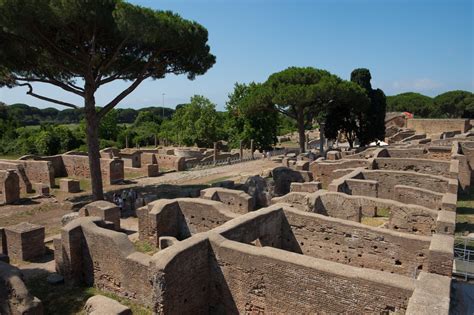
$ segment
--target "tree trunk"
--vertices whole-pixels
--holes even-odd
[[[299,137],[299,141],[300,153],[304,153],[305,151],[305,139],[306,141],[305,132],[304,115],[303,111],[299,111],[297,115],[297,121]]]
[[[89,163],[91,182],[92,192],[94,200],[104,200],[103,191],[102,176],[100,162],[100,151],[98,130],[99,128],[99,120],[95,108],[95,101],[93,97],[86,99],[85,109],[86,125],[86,132],[88,149]]]

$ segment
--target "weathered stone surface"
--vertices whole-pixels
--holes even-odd
[[[44,241],[45,235],[45,227],[25,222],[12,226],[5,227],[5,232],[8,256],[12,259],[26,261],[38,258],[44,255],[45,249]]]
[[[9,204],[17,202],[20,198],[20,180],[18,174],[12,169],[5,170],[7,171],[0,170],[0,204]]]
[[[132,315],[131,310],[127,307],[112,299],[101,295],[97,295],[88,299],[84,307],[85,314],[96,315]]]
[[[272,195],[272,187],[265,178],[258,176],[252,176],[247,179],[244,185],[244,191],[248,194],[255,200],[255,204],[257,208],[269,206],[271,201]]]
[[[78,212],[73,212],[71,213],[65,214],[61,219],[61,224],[62,226],[66,226],[67,224],[80,216]]]
[[[60,186],[60,190],[64,192],[71,193],[75,193],[80,192],[80,183],[78,180],[70,179],[61,179],[59,180]]]
[[[102,201],[96,201],[88,204],[79,210],[79,216],[89,216],[98,217],[105,221],[110,222],[113,224],[115,230],[120,230],[120,217],[121,215],[120,208],[116,205],[110,202],[101,200]]]
[[[19,314],[36,315],[43,315],[43,307],[41,301],[37,298],[31,295],[28,290],[23,281],[21,273],[19,269],[4,262],[0,261],[0,314],[11,314],[15,315]]]

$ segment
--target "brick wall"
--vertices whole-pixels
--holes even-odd
[[[357,223],[315,214],[307,214],[285,208],[285,215],[291,228],[292,233],[296,239],[304,255],[324,259],[349,265],[396,273],[401,275],[412,276],[417,270],[427,270],[429,254],[430,238],[426,236],[417,236],[409,234],[402,234],[388,230],[371,227]],[[282,236],[282,247],[285,248],[285,242],[289,237]]]
[[[387,310],[391,310],[403,312],[414,289],[414,280],[398,275],[388,274],[376,271],[367,272],[362,269],[335,263],[329,263],[325,261],[292,253],[286,253],[274,248],[260,248],[230,241],[226,241],[212,246],[216,258],[215,267],[217,271],[212,273],[212,280],[210,304],[213,309],[225,313],[233,314],[242,313],[314,313],[315,311],[323,313],[380,313]]]
[[[416,131],[416,133],[422,133],[431,134],[444,132],[449,131],[458,131],[465,132],[470,129],[470,124],[468,119],[407,119],[407,128],[412,129]]]

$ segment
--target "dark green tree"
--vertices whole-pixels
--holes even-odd
[[[373,89],[371,85],[371,75],[369,70],[364,68],[360,68],[352,71],[351,76],[351,81],[362,87],[365,91],[370,100],[369,106],[367,108],[362,114],[360,121],[360,130],[358,136],[361,145],[368,145],[371,141],[382,140],[385,138],[385,117],[387,105],[385,94],[381,89]]]
[[[474,118],[474,94],[470,92],[466,91],[458,90],[453,91],[449,91],[439,95],[434,98],[434,102],[436,110],[436,117],[457,118]]]
[[[305,130],[307,126],[311,126],[313,119],[322,115],[334,95],[332,88],[336,83],[338,78],[326,71],[309,67],[301,68],[295,67],[291,67],[280,72],[272,74],[262,86],[266,91],[261,93],[264,97],[269,97],[276,110],[281,113],[295,120],[297,124],[299,136],[299,144],[301,152],[305,152]]]
[[[130,4],[121,0],[101,0],[89,1],[67,0],[1,0],[0,8],[0,86],[24,86],[28,88],[27,94],[42,100],[76,109],[81,107],[75,104],[36,93],[33,87],[34,83],[43,83],[55,86],[73,94],[82,99],[87,127],[86,131],[92,187],[94,199],[103,199],[103,191],[100,164],[98,128],[100,120],[113,108],[132,92],[146,79],[163,79],[168,73],[185,74],[191,79],[206,72],[215,62],[215,58],[209,51],[207,30],[197,23],[186,20],[169,11],[157,11]],[[130,82],[129,86],[96,112],[95,96],[99,88],[117,80],[125,80]]]
[[[387,110],[394,112],[409,112],[413,114],[418,117],[425,118],[432,116],[435,111],[435,107],[434,102],[432,98],[418,93],[411,92],[407,92],[392,96],[387,96]]]
[[[367,112],[370,107],[370,100],[367,95],[365,89],[354,82],[344,81],[341,80],[335,89],[335,94],[332,101],[327,108],[326,121],[325,136],[330,139],[336,139],[340,131],[345,137],[349,144],[350,148],[352,148],[356,138],[363,138],[366,136],[362,133],[366,132],[364,122]]]
[[[241,140],[248,146],[252,138],[255,142],[256,148],[266,150],[272,147],[276,142],[276,138],[278,123],[278,113],[273,108],[269,98],[262,95],[255,95],[263,91],[260,84],[250,83],[249,85],[236,83],[234,87],[233,93],[229,94],[229,99],[226,104],[227,114],[226,126],[230,145],[235,148],[239,147]]]

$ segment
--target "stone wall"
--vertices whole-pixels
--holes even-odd
[[[314,180],[317,180],[321,182],[324,189],[331,181],[335,179],[333,172],[334,170],[350,168],[363,167],[368,167],[370,163],[369,160],[361,159],[343,159],[332,162],[326,161],[315,161],[310,164],[309,168],[310,172],[312,172]]]
[[[67,280],[96,287],[107,292],[110,292],[148,306],[152,306],[153,296],[153,283],[149,281],[151,256],[136,251],[133,244],[128,238],[126,234],[103,228],[99,226],[103,221],[95,217],[80,217],[67,224],[61,231],[61,239],[54,240],[56,268]]]
[[[335,192],[342,192],[347,194],[374,197],[374,195],[379,198],[395,200],[405,202],[439,210],[444,210],[455,211],[457,199],[457,180],[433,175],[421,174],[413,172],[394,171],[366,170],[360,168],[334,181],[329,185],[328,190]],[[405,183],[401,186],[397,183]],[[368,183],[363,183],[368,180]]]
[[[158,164],[161,169],[167,169],[179,171],[184,171],[186,167],[186,161],[184,157],[179,157],[172,155],[155,154],[156,158],[158,162]]]
[[[83,155],[64,154],[62,157],[67,177],[90,178],[89,160],[87,155]],[[119,182],[124,179],[124,164],[123,160],[117,158],[109,159],[101,158],[100,160],[102,176],[103,182],[108,185],[114,184]]]
[[[17,173],[13,170],[5,170],[7,171],[0,170],[0,204],[10,204],[15,202],[20,199],[20,179]]]
[[[469,119],[407,119],[407,128],[415,130],[417,134],[418,133],[434,134],[449,131],[458,131],[465,132],[470,129]]]
[[[212,280],[214,284],[210,302],[214,309],[221,313],[235,314],[240,313],[310,313],[318,312],[325,313],[381,313],[388,310],[404,312],[414,289],[414,280],[404,276],[388,274],[378,271],[366,272],[362,269],[336,263],[329,263],[323,260],[288,252],[269,247],[261,248],[226,240],[219,242],[211,242],[216,261]]]
[[[444,161],[424,159],[408,158],[375,158],[373,169],[395,170],[402,171],[413,171],[425,174],[437,175],[444,176],[450,178],[457,178],[457,174],[453,174],[452,163],[455,161]]]
[[[285,203],[301,211],[312,212],[332,217],[356,222],[360,222],[362,216],[374,217],[380,211],[388,212],[389,218],[384,228],[410,233],[430,236],[434,233],[453,235],[455,226],[455,213],[451,211],[437,211],[425,207],[403,203],[386,199],[374,198],[363,196],[352,196],[344,193],[332,192],[322,190],[313,194],[291,193],[284,196],[272,199],[272,204]]]
[[[162,199],[149,203],[147,206],[137,209],[137,213],[139,224],[139,238],[142,240],[148,240],[158,247],[160,236],[173,236],[179,240],[183,240],[197,233],[208,231],[237,216],[219,202],[210,200],[191,198],[179,198],[177,199]]]
[[[233,212],[243,214],[255,210],[255,200],[251,196],[246,193],[242,191],[215,187],[217,188],[210,188],[201,190],[201,198],[211,200],[219,201],[223,203]]]
[[[17,162],[24,166],[23,167],[26,175],[31,183],[42,183],[50,187],[54,187],[55,183],[54,176],[55,178],[54,168],[51,162],[47,161],[42,161],[26,160],[22,161],[18,160]]]
[[[150,256],[136,252],[125,234],[101,228],[102,221],[92,217],[75,219],[63,228],[61,239],[55,240],[55,257],[58,269],[69,280],[75,280],[127,298],[150,307],[157,314],[200,313],[239,313],[252,312],[275,313],[310,313],[315,311],[329,313],[363,313],[404,312],[412,295],[426,277],[420,275],[418,281],[412,278],[421,264],[425,271],[446,274],[452,261],[452,236],[435,237],[417,236],[376,228],[316,214],[306,213],[283,206],[274,206],[238,216],[209,231],[194,235]],[[442,290],[440,299],[450,299]],[[333,252],[333,259],[321,259]]]
[[[409,234],[404,234],[385,229],[371,227],[357,223],[312,213],[304,213],[293,210],[285,209],[285,216],[291,228],[292,233],[296,239],[304,255],[341,263],[354,266],[384,271],[409,276],[420,270],[428,270],[429,249],[431,238],[426,236],[417,236]],[[288,239],[283,236],[282,243]]]
[[[12,163],[15,161],[11,160],[0,160],[0,170],[4,170],[5,171],[10,170],[14,170],[17,174],[19,176],[20,184],[20,189],[21,193],[32,193],[33,189],[32,184],[27,176],[25,171],[23,165],[16,163]]]

